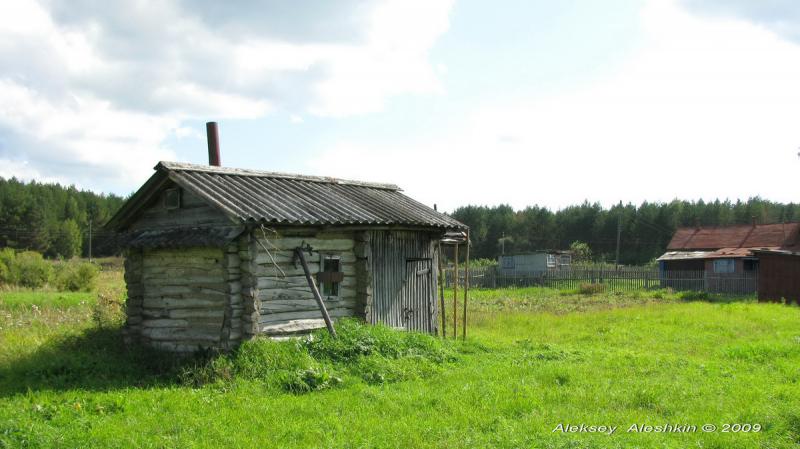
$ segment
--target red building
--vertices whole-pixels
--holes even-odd
[[[684,270],[703,270],[716,273],[738,273],[746,271],[758,271],[759,258],[754,254],[754,250],[800,250],[798,238],[800,231],[800,223],[794,223],[741,225],[707,228],[678,228],[667,247],[667,252],[658,259],[663,271]]]
[[[761,274],[758,285],[758,295],[759,301],[778,301],[785,300],[788,304],[793,302],[800,305],[800,252],[781,250],[755,250],[755,254],[759,260]]]
[[[747,280],[752,277],[752,287],[746,287],[751,292],[755,292],[759,276],[763,277],[766,272],[760,256],[765,251],[800,252],[800,222],[790,223],[739,225],[707,228],[698,227],[678,229],[668,245],[667,252],[658,258],[661,272],[668,276],[670,272],[703,272],[705,289],[712,291],[724,291],[716,285],[730,284],[730,278],[737,277]],[[775,265],[771,261],[769,271]]]

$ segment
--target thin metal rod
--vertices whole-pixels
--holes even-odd
[[[325,321],[327,329],[332,336],[336,338],[336,333],[332,322],[316,284],[311,274],[304,256],[302,248],[298,247],[294,251],[295,255],[300,261],[305,274],[306,278]]]
[[[456,242],[454,250],[454,265],[453,294],[453,338],[456,339],[457,337],[457,303],[458,283],[459,279],[458,260],[458,252],[459,246]]]
[[[463,329],[462,334],[462,339],[465,340],[466,338],[467,320],[467,307],[470,275],[469,271],[470,261],[470,248],[471,244],[469,234],[469,230],[467,230],[466,238],[466,250],[465,273],[464,279],[465,279],[464,293],[463,314],[463,320],[462,325]]]
[[[444,289],[445,279],[446,275],[442,268],[442,250],[441,241],[437,245],[438,258],[437,256],[438,264],[439,295],[440,303],[442,329],[441,334],[444,339],[446,336],[446,306],[444,293]]]

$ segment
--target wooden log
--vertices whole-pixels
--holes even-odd
[[[304,244],[308,244],[312,247],[314,252],[323,251],[352,251],[355,242],[353,238],[347,238],[341,235],[335,237],[327,238],[323,235],[319,235],[315,238],[309,237],[286,237],[274,239],[269,239],[269,242],[265,242],[263,238],[259,238],[260,243],[267,247],[271,252],[286,251],[292,251],[296,248]]]
[[[143,328],[142,335],[154,340],[180,342],[184,342],[188,340],[215,343],[219,341],[219,336],[218,332],[212,332],[202,329],[185,329],[163,328]]]
[[[287,289],[298,288],[302,289],[304,287],[308,289],[307,282],[304,283],[303,279],[298,277],[288,277],[283,279],[272,277],[268,277],[259,277],[257,283],[259,289]],[[339,288],[355,288],[355,276],[348,276],[339,284]]]
[[[261,326],[261,332],[270,335],[290,334],[304,332],[324,328],[326,325],[324,320],[320,318],[321,319],[304,319],[292,320],[287,322],[270,324]]]
[[[274,301],[262,302],[261,311],[262,315],[286,312],[299,311],[319,311],[315,302],[312,298],[312,300],[286,301]],[[347,301],[328,301],[327,306],[329,310],[340,308],[354,309],[356,305],[355,300],[351,300]]]
[[[143,299],[143,309],[186,308],[207,308],[222,307],[225,302],[224,298],[206,299],[196,299],[165,297],[152,297]]]
[[[280,322],[284,322],[296,319],[303,319],[320,318],[324,319],[319,310],[308,310],[304,311],[279,312],[266,314],[261,316],[259,322],[263,324]],[[331,317],[342,317],[353,316],[354,312],[352,308],[331,308],[328,314]]]
[[[188,321],[180,319],[147,319],[142,322],[142,328],[184,328],[188,325]]]
[[[269,264],[263,265],[259,265],[255,273],[257,276],[261,277],[282,278],[283,276],[290,277],[303,277],[304,273],[301,265],[296,267],[288,263],[286,264],[277,264],[277,266]],[[351,263],[341,263],[340,270],[347,276],[356,276],[356,269],[355,262]],[[321,270],[320,264],[316,262],[308,264],[309,270],[313,273],[319,273]]]
[[[221,309],[172,309],[168,310],[168,317],[175,319],[183,319],[206,318],[214,318],[221,319],[224,315],[224,311]]]

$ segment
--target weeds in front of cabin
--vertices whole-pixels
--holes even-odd
[[[349,379],[359,379],[369,384],[380,384],[427,377],[438,372],[444,363],[456,361],[456,350],[452,343],[429,335],[394,330],[381,325],[366,325],[354,319],[345,319],[336,322],[337,338],[333,338],[326,330],[320,330],[306,337],[282,341],[260,338],[244,342],[234,353],[213,357],[187,369],[181,375],[181,380],[186,384],[196,386],[234,382],[241,379],[254,380],[291,393],[302,393],[326,389],[345,383]]]

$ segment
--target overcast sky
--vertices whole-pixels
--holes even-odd
[[[689,0],[549,1],[318,0],[298,1],[139,0],[119,3],[100,0],[16,0],[0,2],[0,176],[66,183],[93,190],[127,195],[141,185],[159,160],[207,163],[204,121],[220,121],[222,165],[397,183],[411,196],[447,211],[462,205],[508,203],[518,209],[535,203],[556,209],[586,200],[604,203],[761,197],[778,201],[798,201],[797,173],[800,168],[800,7],[796,0]]]

